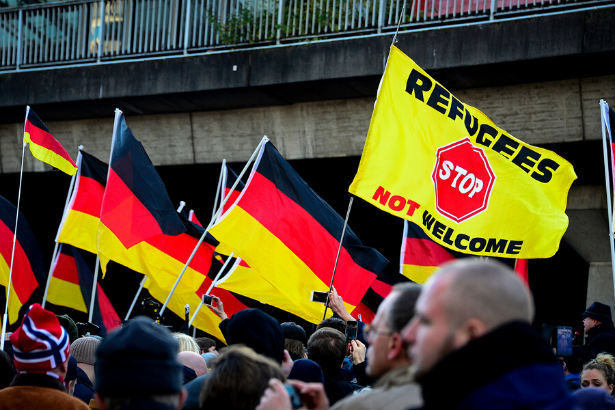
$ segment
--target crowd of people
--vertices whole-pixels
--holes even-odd
[[[0,352],[0,409],[93,409],[112,410],[147,409],[209,409],[282,410],[298,408],[321,410],[488,409],[615,409],[615,333],[610,306],[595,302],[582,314],[586,340],[576,343],[571,355],[558,357],[552,343],[532,328],[533,304],[531,293],[512,270],[496,261],[462,259],[442,266],[423,286],[411,283],[396,285],[380,306],[370,325],[359,322],[356,336],[346,331],[348,322],[356,320],[346,311],[342,298],[332,290],[329,303],[335,317],[322,321],[311,334],[295,323],[282,323],[258,309],[245,309],[228,318],[218,297],[213,309],[223,320],[219,326],[229,346],[218,346],[214,340],[175,333],[145,317],[134,318],[104,338],[88,335],[80,336],[69,317],[59,317],[37,304],[31,305],[19,328],[7,338],[4,352]]]

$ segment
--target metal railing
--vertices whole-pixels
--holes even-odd
[[[162,54],[177,54],[255,45],[279,44],[283,42],[323,39],[327,37],[357,35],[394,30],[403,8],[402,27],[408,29],[456,23],[471,20],[477,21],[503,18],[518,14],[530,15],[574,7],[587,7],[598,4],[611,4],[614,0],[83,0],[70,2],[0,9],[0,70],[14,70],[71,63],[94,63],[112,59],[124,59]]]

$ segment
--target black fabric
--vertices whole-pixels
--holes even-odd
[[[302,381],[308,383],[324,383],[324,378],[322,370],[319,365],[315,362],[311,360],[307,359],[301,359],[294,361],[293,366],[289,375],[287,379],[294,379]]]
[[[377,382],[377,379],[371,377],[366,374],[367,362],[367,358],[365,361],[354,366],[354,376],[356,380],[357,384],[365,386],[371,386]]]
[[[33,386],[51,388],[62,391],[66,393],[67,391],[64,385],[60,380],[53,377],[45,374],[25,373],[20,373],[15,376],[10,386]]]
[[[454,408],[471,393],[494,380],[513,370],[530,364],[541,363],[557,364],[552,349],[547,342],[526,323],[514,322],[500,327],[480,338],[472,341],[460,349],[453,352],[434,366],[432,370],[418,381],[423,386],[423,396],[426,408],[441,409],[449,409]],[[454,383],[447,384],[446,394],[443,394],[443,383],[453,375],[462,373],[463,377],[456,377]]]
[[[142,399],[144,400],[135,400],[131,401],[124,406],[121,407],[121,410],[175,410],[175,408],[161,403],[150,400]]]
[[[184,386],[188,393],[188,397],[184,405],[183,410],[199,410],[201,409],[199,400],[202,387],[205,380],[208,374],[200,376],[189,382]]]
[[[599,353],[606,352],[612,355],[615,355],[615,328],[613,324],[607,323],[602,323],[589,330],[586,340],[585,348],[591,359],[594,359]]]
[[[284,336],[287,339],[297,340],[302,342],[304,345],[307,343],[307,339],[305,330],[300,326],[292,322],[286,322],[281,324]]]
[[[124,397],[128,392],[131,397],[147,396],[153,394],[170,394],[180,392],[182,387],[182,366],[177,359],[179,344],[166,328],[153,322],[149,318],[139,317],[127,322],[123,327],[107,336],[101,343],[96,352],[95,373],[96,371],[95,390],[104,397]]]
[[[337,402],[345,397],[351,395],[354,391],[359,390],[364,388],[365,386],[354,384],[342,379],[338,376],[334,377],[326,377],[325,379],[324,386],[325,392],[329,400],[330,406],[333,406]]]
[[[77,383],[74,390],[73,396],[79,399],[85,403],[89,405],[91,399],[94,398],[94,392],[93,385],[86,373],[79,367],[77,370],[78,375],[77,379]]]
[[[195,379],[197,376],[194,370],[186,366],[183,366],[183,371],[182,375],[183,379],[183,383],[184,385],[189,382]]]
[[[284,356],[284,336],[281,326],[277,320],[260,310],[256,309],[247,309],[238,312],[228,320],[226,339],[229,345],[238,344],[243,344],[251,348],[257,353],[262,354],[274,360],[278,363],[282,363]]]
[[[70,381],[77,379],[78,375],[78,371],[77,360],[71,355],[70,357],[69,355],[69,360],[67,368],[67,372],[65,377],[65,381],[68,383]]]

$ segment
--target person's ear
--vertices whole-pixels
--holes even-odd
[[[609,384],[611,385],[608,385],[609,389],[609,393],[613,394],[612,393],[615,386],[613,384]]]
[[[469,342],[473,340],[477,339],[481,337],[488,332],[487,327],[481,320],[474,318],[468,320],[460,327],[456,333],[455,342],[456,340],[456,348],[463,346]]]
[[[395,332],[391,336],[389,342],[389,350],[387,354],[387,360],[392,361],[400,357],[401,356],[406,354],[406,349],[400,334]]]
[[[188,393],[186,388],[182,388],[179,394],[180,394],[179,401],[178,405],[177,410],[182,410],[183,407],[188,397]]]

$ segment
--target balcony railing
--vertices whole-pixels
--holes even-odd
[[[589,7],[602,4],[612,4],[613,0],[309,0],[86,0],[79,1],[0,9],[0,70],[15,70],[66,64],[86,64],[115,59],[127,59],[147,56],[196,53],[221,49],[269,45],[295,41],[318,40],[327,38],[394,31],[403,8],[401,28],[410,29],[472,21],[486,21],[514,16],[553,12],[564,9]]]

